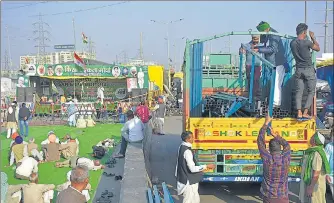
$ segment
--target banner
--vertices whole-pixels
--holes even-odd
[[[108,100],[115,101],[127,98],[128,94],[127,89],[127,85],[126,80],[116,79],[110,79],[88,78],[84,78],[80,79],[73,79],[65,80],[57,79],[53,80],[54,85],[57,86],[57,89],[61,89],[67,97],[74,94],[74,86],[75,88],[75,93],[76,97],[80,100],[87,101],[92,101],[92,102],[97,100],[97,90],[100,86],[104,88],[104,100]],[[74,84],[75,81],[75,86]]]

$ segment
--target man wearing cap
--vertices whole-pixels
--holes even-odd
[[[252,35],[252,39],[249,43],[245,44],[245,48],[241,47],[239,51],[239,55],[244,54],[246,55],[246,62],[245,60],[246,68],[246,75],[248,83],[248,93],[250,90],[250,76],[252,64],[252,60],[253,54],[252,56],[251,52],[244,48],[252,49],[252,46],[259,46],[260,38],[260,36],[258,35]],[[254,66],[255,67],[254,72],[254,80],[253,93],[253,97],[256,98],[260,99],[260,94],[261,96],[259,89],[261,73],[261,67],[262,63],[260,59],[257,57],[255,57]]]
[[[325,137],[317,131],[310,139],[310,143],[311,147],[306,150],[303,159],[301,178],[300,185],[299,200],[300,198],[301,203],[325,203],[326,201],[325,197],[326,189],[326,174],[330,174],[330,167],[324,149]]]
[[[17,163],[21,161],[23,158],[28,156],[27,145],[25,144],[23,144],[23,138],[21,136],[17,136],[15,139],[15,144],[13,144],[10,159],[10,164],[8,165],[12,166],[14,163],[15,162]]]
[[[144,126],[141,120],[137,117],[135,117],[133,111],[129,110],[126,113],[128,121],[126,122],[121,130],[122,139],[121,144],[120,150],[118,154],[114,155],[114,158],[124,158],[128,142],[134,143],[138,142],[142,142],[142,141],[144,137],[143,131],[144,133]]]
[[[274,105],[279,106],[281,105],[281,99],[282,83],[285,75],[285,71],[288,67],[287,60],[285,56],[285,52],[282,40],[280,36],[270,34],[260,35],[260,43],[264,43],[264,46],[252,46],[253,50],[254,51],[264,55],[264,58],[276,67],[275,91],[274,98]],[[261,21],[256,28],[260,32],[270,32],[277,33],[277,31],[273,28],[267,22]],[[265,86],[265,97],[269,96],[270,89],[270,85]]]
[[[313,32],[309,31],[310,36],[312,41],[307,39],[307,33],[308,27],[305,23],[300,23],[296,28],[297,38],[293,40],[290,44],[291,50],[293,55],[296,62],[296,69],[295,73],[296,83],[296,98],[297,119],[305,119],[307,120],[312,118],[308,113],[311,106],[313,102],[313,98],[315,94],[316,82],[317,81],[316,76],[315,70],[312,61],[312,56],[310,50],[321,51],[318,43],[316,40]],[[307,98],[302,110],[302,99],[304,91],[306,85],[307,93]]]
[[[67,135],[63,138],[67,140],[68,141],[64,144],[61,144],[61,152],[62,156],[66,159],[68,159],[79,154],[77,154],[78,150],[78,145],[76,141],[77,140],[73,138],[69,135]]]

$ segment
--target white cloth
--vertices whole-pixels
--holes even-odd
[[[164,134],[164,118],[157,118],[157,123],[159,131],[160,134]]]
[[[20,166],[16,168],[16,174],[27,177],[30,177],[31,173],[37,173],[38,171],[38,163],[34,158],[30,157],[24,157],[21,162],[21,164]]]
[[[139,88],[143,88],[144,82],[144,74],[141,69],[140,70],[137,75]]]
[[[16,128],[10,128],[8,129],[7,130],[7,138],[10,138],[12,134],[16,132]]]
[[[101,169],[101,164],[100,166],[96,166],[94,165],[94,161],[87,158],[81,157],[83,158],[79,158],[77,162],[77,165],[81,165],[85,166],[90,170],[96,170]]]
[[[50,191],[45,192],[43,196],[44,203],[50,203],[53,198],[54,194],[54,191],[52,190],[48,190]]]
[[[20,203],[22,198],[22,190],[18,191],[14,193],[13,193],[11,197],[13,198],[18,197],[18,202],[16,203]]]
[[[281,105],[282,97],[282,85],[285,74],[285,69],[283,65],[280,65],[276,67],[275,87],[274,94],[274,105],[280,106]]]
[[[189,170],[193,173],[199,172],[204,170],[208,167],[205,165],[196,166],[193,160],[193,155],[191,150],[188,149],[184,151],[184,159],[186,160]],[[177,189],[178,195],[180,195],[184,193],[189,185],[189,181],[188,180],[186,185],[185,185],[182,183],[177,181]],[[182,145],[192,148],[192,144],[187,142],[182,142],[178,150],[178,154]],[[175,173],[175,177],[177,177],[178,163],[178,158],[177,160]],[[198,192],[198,185],[197,187],[197,194]],[[179,157],[179,153],[178,156],[176,157]],[[192,201],[188,202],[190,203]],[[191,190],[193,189],[188,189]],[[193,186],[192,184],[191,186]]]
[[[200,203],[200,197],[198,192],[198,188],[199,184],[197,182],[196,184],[188,185],[184,191],[183,194],[183,203]]]
[[[31,151],[31,155],[36,158],[40,161],[44,160],[43,159],[43,153],[41,153],[36,149],[32,149]]]
[[[143,134],[144,126],[142,122],[139,118],[135,117],[134,118],[126,122],[121,130],[123,136],[124,134],[128,135],[128,141],[131,142],[137,142],[143,140],[144,136]]]

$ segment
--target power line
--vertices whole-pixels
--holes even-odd
[[[39,21],[35,23],[33,23],[33,26],[35,26],[34,34],[38,33],[38,37],[33,40],[38,41],[38,43],[35,47],[39,48],[38,49],[37,62],[39,64],[44,64],[46,63],[45,56],[46,55],[45,48],[50,46],[45,44],[46,42],[51,40],[46,36],[44,35],[46,34],[50,35],[49,31],[44,28],[50,26],[45,22],[43,21],[42,16],[41,14],[39,17]]]
[[[43,3],[49,3],[51,2],[43,1],[41,2],[39,2],[27,4],[21,6],[6,8],[8,9],[2,9],[0,10],[4,11],[10,10],[17,9],[25,7],[28,7]]]
[[[50,14],[43,14],[28,16],[29,17],[46,16],[55,16],[59,15],[70,14],[75,13],[88,11],[100,9],[110,7],[117,5],[124,4],[124,3],[128,3],[131,1],[122,1],[124,2],[120,2],[116,3],[103,6],[89,8],[87,9],[79,9],[79,10],[63,12]]]

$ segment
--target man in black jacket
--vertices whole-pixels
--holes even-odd
[[[200,199],[198,191],[198,184],[202,178],[202,171],[209,169],[215,169],[215,164],[202,165],[198,166],[193,154],[191,150],[193,139],[193,135],[191,131],[186,131],[181,134],[182,143],[179,148],[178,152],[178,156],[175,174],[177,181],[177,189],[178,195],[183,195],[183,203],[200,203]]]
[[[31,114],[29,109],[27,108],[25,103],[22,103],[22,107],[19,110],[19,122],[20,130],[20,134],[23,138],[23,134],[26,138],[28,135],[29,131],[28,120]],[[24,130],[24,126],[25,128],[25,133]]]

